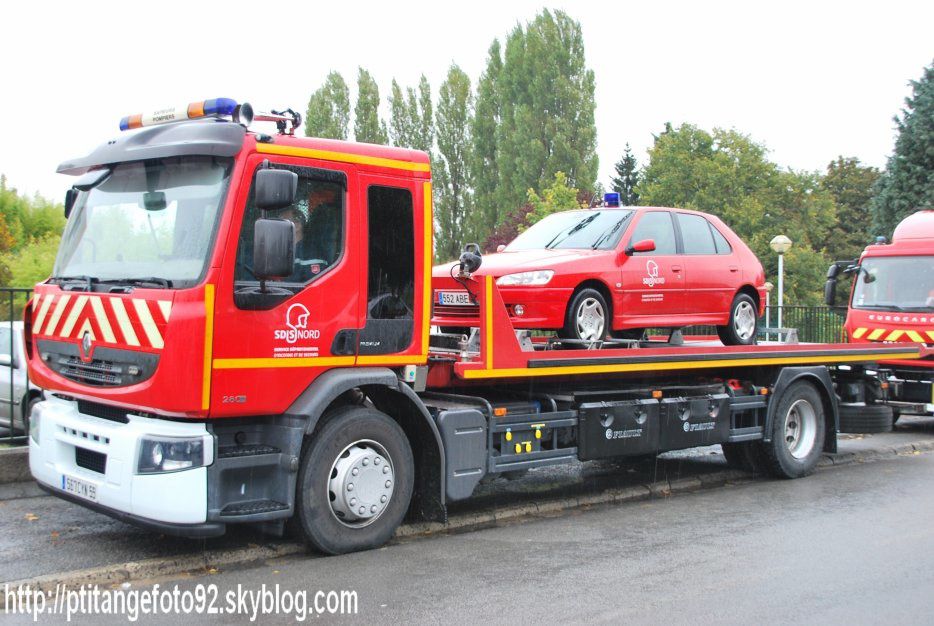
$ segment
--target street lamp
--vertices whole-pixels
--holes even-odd
[[[782,329],[783,287],[783,259],[784,255],[791,247],[793,242],[786,235],[778,235],[770,241],[770,246],[774,252],[778,253],[778,327]]]

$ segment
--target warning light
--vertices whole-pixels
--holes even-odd
[[[494,409],[494,415],[498,417],[506,416],[507,412],[507,408],[505,407],[497,407],[495,408]]]
[[[253,109],[248,103],[239,104],[234,100],[227,98],[217,98],[192,103],[176,107],[167,108],[148,113],[127,116],[121,119],[120,124],[121,131],[134,129],[179,121],[210,117],[229,116],[235,122],[247,125],[253,120]]]
[[[652,398],[655,399],[660,399],[664,396],[662,390],[653,390],[652,393]]]
[[[620,207],[620,194],[616,192],[609,192],[604,194],[604,207]]]

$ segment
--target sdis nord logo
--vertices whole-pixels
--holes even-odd
[[[318,339],[320,336],[320,331],[315,329],[307,329],[307,325],[310,314],[309,310],[302,304],[297,303],[290,306],[287,311],[286,322],[287,330],[280,329],[274,331],[274,338],[278,340],[285,340],[288,344],[293,344],[300,339]]]

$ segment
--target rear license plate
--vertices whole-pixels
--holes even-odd
[[[438,303],[442,305],[465,306],[470,306],[472,303],[469,294],[465,291],[440,291],[438,294]]]
[[[98,501],[97,487],[95,484],[65,475],[62,475],[62,490],[66,492],[94,502]]]

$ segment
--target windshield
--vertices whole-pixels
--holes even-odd
[[[53,279],[74,278],[88,283],[102,282],[134,284],[151,283],[165,287],[184,287],[196,284],[204,272],[220,210],[228,184],[232,160],[212,157],[176,157],[164,159],[118,164],[104,181],[80,197],[66,227],[53,271]]]
[[[863,259],[855,285],[852,304],[853,308],[901,311],[934,312],[934,256],[912,256],[910,257],[879,257]]]
[[[634,211],[613,209],[609,210],[591,209],[590,210],[570,211],[552,214],[533,225],[513,240],[504,250],[513,251],[544,249],[612,249],[617,245]]]

